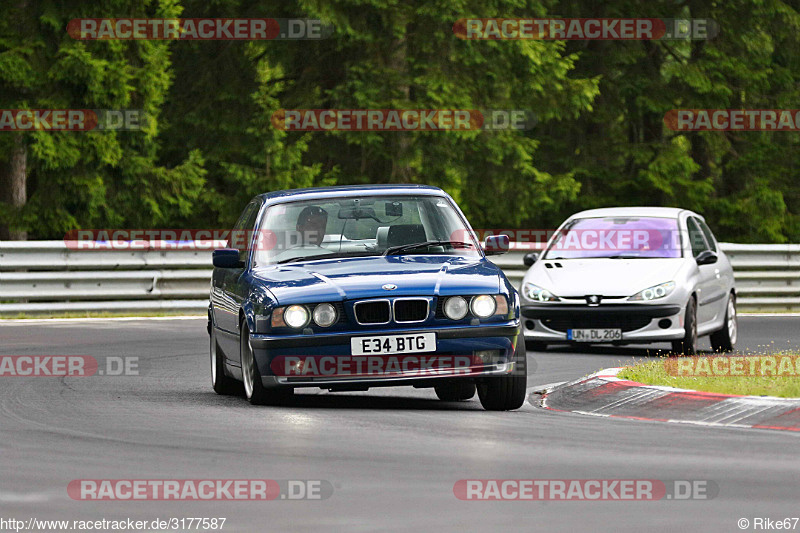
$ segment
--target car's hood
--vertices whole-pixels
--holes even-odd
[[[582,297],[588,295],[617,296],[630,296],[646,288],[665,282],[674,280],[684,261],[678,257],[668,259],[575,259],[554,261],[548,260],[537,262],[526,275],[525,280],[542,287],[561,297]],[[547,268],[546,264],[550,264],[553,268]],[[555,263],[561,264],[560,269]]]
[[[277,299],[279,305],[319,301],[336,301],[346,299],[386,296],[472,294],[489,293],[499,293],[501,269],[485,259],[454,256],[409,255],[402,256],[373,257],[336,259],[268,266],[256,269],[253,273]],[[396,289],[386,290],[381,287],[388,284],[396,285]]]

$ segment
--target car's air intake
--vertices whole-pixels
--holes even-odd
[[[399,299],[394,301],[394,318],[395,322],[421,322],[427,319],[429,311],[429,303],[427,299]]]
[[[390,322],[390,302],[387,300],[377,300],[375,301],[368,301],[358,302],[354,304],[354,311],[357,322],[361,324],[384,324]]]
[[[648,325],[653,317],[632,314],[622,316],[592,315],[584,314],[578,311],[570,314],[561,314],[557,316],[542,319],[542,323],[549,328],[558,331],[565,332],[569,329],[594,328],[619,328],[624,332],[633,331],[644,327]]]

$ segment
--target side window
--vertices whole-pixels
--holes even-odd
[[[688,237],[690,241],[693,256],[696,257],[703,251],[709,249],[705,241],[702,231],[699,226],[697,220],[693,217],[687,218]]]
[[[251,201],[246,207],[233,229],[229,243],[229,247],[239,249],[239,256],[241,261],[246,261],[253,231],[261,202],[255,201]]]
[[[708,225],[703,221],[699,219],[697,221],[702,231],[711,250],[716,253],[717,248],[716,240]]]

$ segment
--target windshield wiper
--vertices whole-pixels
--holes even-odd
[[[424,242],[414,243],[410,244],[394,246],[387,248],[383,255],[385,256],[394,254],[401,252],[429,246],[443,246],[447,245],[467,247],[473,247],[474,244],[462,241],[426,241]]]
[[[324,259],[347,258],[377,256],[378,254],[368,251],[364,252],[347,252],[309,255],[305,256],[297,256],[277,261],[272,264],[282,264],[295,262],[310,261]]]
[[[320,254],[304,256],[298,256],[278,261],[274,264],[280,264],[310,260],[315,260],[319,259],[330,258],[341,257],[341,254],[331,253],[326,254]]]

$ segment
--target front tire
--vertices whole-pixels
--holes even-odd
[[[268,389],[263,386],[259,369],[254,357],[249,341],[249,336],[250,332],[246,322],[243,322],[240,329],[240,350],[243,380],[245,395],[251,404],[256,405],[274,405],[283,403],[293,395],[293,388],[282,388]]]
[[[465,401],[473,398],[476,392],[476,386],[473,382],[461,379],[433,387],[438,398],[443,401]]]
[[[684,321],[684,336],[681,340],[672,341],[672,352],[678,355],[695,355],[697,351],[697,322],[696,318],[697,310],[697,304],[695,298],[691,297],[687,303]]]
[[[216,330],[212,324],[210,327],[210,353],[211,377],[212,387],[217,394],[222,395],[232,395],[240,391],[241,386],[238,382],[225,374],[225,368],[224,355],[220,351],[216,336]]]
[[[710,339],[713,350],[717,352],[730,352],[734,350],[738,336],[738,323],[735,300],[735,295],[731,293],[728,300],[723,328],[711,334]]]
[[[500,376],[483,378],[478,384],[477,390],[480,401],[485,410],[500,411],[517,409],[523,405],[526,397],[527,375],[526,352],[524,336],[521,332],[517,339],[513,360],[515,364],[511,374]]]

